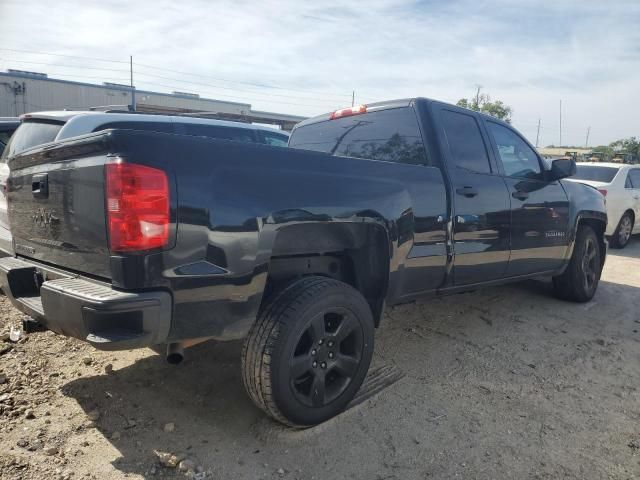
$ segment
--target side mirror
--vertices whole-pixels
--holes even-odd
[[[552,181],[558,180],[564,178],[570,177],[576,174],[577,170],[576,161],[572,158],[559,158],[551,161],[551,165],[550,169],[547,174],[547,180]]]

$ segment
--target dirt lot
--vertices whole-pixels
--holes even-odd
[[[199,345],[188,352],[187,360],[177,368],[166,364],[161,357],[146,350],[115,353],[98,352],[79,342],[44,333],[33,334],[16,344],[0,340],[0,476],[4,479],[97,478],[327,479],[500,478],[572,478],[617,479],[640,478],[640,238],[624,251],[611,251],[595,300],[582,306],[552,299],[548,282],[535,281],[389,309],[378,334],[374,367],[386,366],[405,376],[327,424],[304,431],[287,430],[272,422],[250,403],[240,381],[238,344]],[[0,333],[22,318],[3,296],[0,300]],[[165,466],[183,459],[182,469]]]

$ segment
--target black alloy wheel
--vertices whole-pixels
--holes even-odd
[[[289,360],[290,384],[296,398],[305,405],[316,407],[322,407],[332,402],[348,388],[358,371],[362,356],[363,332],[362,327],[349,310],[339,307],[334,307],[318,314],[309,321],[308,328],[303,331]]]

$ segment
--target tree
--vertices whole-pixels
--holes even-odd
[[[456,105],[465,108],[487,114],[509,123],[511,122],[512,108],[499,100],[491,102],[491,97],[487,94],[483,94],[479,93],[474,97],[470,99],[463,98],[458,101]]]
[[[637,137],[628,137],[630,138],[616,140],[609,145],[613,150],[622,152],[633,155],[636,159],[640,157],[640,141],[635,138]]]
[[[629,161],[635,163],[640,163],[640,141],[635,137],[628,137],[630,138],[620,139],[612,142],[608,145],[601,145],[593,148],[593,152],[602,155],[601,161],[609,161],[623,153],[624,155],[625,161]]]

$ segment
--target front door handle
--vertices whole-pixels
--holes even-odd
[[[470,198],[475,197],[478,193],[478,192],[474,187],[468,186],[463,186],[465,187],[460,187],[456,189],[456,193],[465,197]]]
[[[512,195],[513,197],[519,200],[524,200],[528,199],[529,195],[529,193],[528,192],[520,191],[516,191],[512,193]]]

